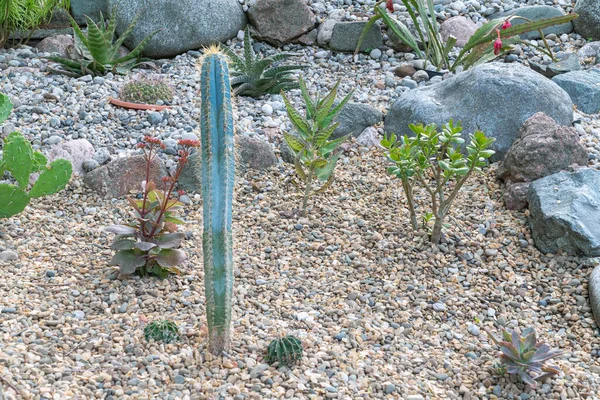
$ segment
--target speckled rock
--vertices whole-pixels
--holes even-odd
[[[256,29],[259,37],[273,45],[280,46],[293,40],[310,31],[314,26],[316,22],[316,17],[303,0],[257,0],[255,4],[251,6],[248,12],[248,16],[252,24]]]
[[[256,170],[260,170],[267,169],[277,164],[277,159],[270,143],[260,139],[243,135],[241,135],[236,138],[236,146],[241,157],[241,161],[244,167]]]
[[[463,16],[457,16],[448,19],[441,24],[440,29],[440,33],[445,43],[451,35],[456,38],[456,46],[464,46],[477,29],[477,25],[469,19],[468,19]]]
[[[597,326],[600,327],[600,266],[597,266],[592,272],[589,281],[588,285],[589,299],[590,303]]]
[[[82,175],[86,172],[83,167],[83,163],[94,156],[95,151],[92,144],[87,139],[76,139],[78,140],[64,141],[52,146],[49,151],[48,156],[49,163],[50,162],[59,158],[63,158],[69,160],[73,167],[73,174]]]
[[[567,92],[578,109],[589,114],[594,114],[600,111],[600,68],[594,68],[589,70],[575,71],[555,76],[552,80]]]
[[[575,7],[573,11],[580,16],[574,20],[574,25],[577,33],[581,35],[585,38],[590,38],[594,40],[600,40],[600,1],[596,0],[577,0]]]

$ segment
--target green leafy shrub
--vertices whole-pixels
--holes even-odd
[[[160,100],[172,102],[174,95],[173,88],[163,78],[149,77],[139,77],[126,83],[122,88],[119,95],[120,99],[128,102],[154,105]]]
[[[59,7],[64,8],[68,10],[70,6],[70,0],[3,0],[0,4],[0,48],[4,47],[12,32],[20,30],[26,32],[36,28],[51,18],[53,10]]]
[[[546,378],[560,373],[562,371],[556,366],[550,366],[544,365],[545,362],[555,357],[562,355],[563,351],[552,350],[549,345],[542,343],[538,343],[536,333],[533,328],[525,328],[520,335],[516,330],[510,332],[504,328],[502,332],[502,340],[498,340],[495,336],[488,331],[486,331],[489,336],[501,349],[500,362],[506,366],[506,370],[509,374],[519,376],[523,382],[533,387],[536,387],[536,381],[541,381]]]
[[[269,345],[267,349],[266,362],[270,364],[278,362],[279,366],[284,366],[288,367],[297,363],[302,359],[303,353],[303,349],[301,341],[295,336],[288,335],[282,338],[273,340]]]
[[[291,73],[307,67],[300,65],[279,65],[280,62],[294,56],[294,54],[286,53],[281,53],[270,57],[266,57],[259,59],[256,55],[251,45],[249,28],[246,28],[244,38],[244,58],[240,57],[224,45],[222,49],[231,61],[231,85],[234,90],[235,95],[255,97],[259,97],[265,94],[277,94],[282,91],[298,88],[298,84],[296,80],[291,77]]]
[[[374,16],[370,19],[360,35],[355,52],[357,54],[364,39],[373,25],[381,18],[387,27],[414,51],[417,57],[426,60],[436,67],[438,71],[442,69],[448,69],[454,72],[459,65],[466,69],[492,60],[510,49],[510,45],[522,42],[518,35],[535,30],[539,31],[543,38],[542,29],[568,22],[576,18],[577,14],[571,14],[534,21],[530,21],[522,17],[516,16],[491,20],[484,24],[473,34],[454,60],[450,60],[449,53],[456,43],[456,38],[450,36],[445,44],[440,33],[440,26],[436,19],[433,0],[401,0],[406,9],[413,23],[417,36],[413,35],[406,25],[396,19],[389,13],[389,9],[382,6],[385,0],[381,0],[374,5]],[[528,22],[513,26],[505,22],[513,19],[523,19]],[[538,48],[553,57],[551,50],[544,40],[547,49]]]
[[[296,132],[292,133],[284,133],[284,140],[294,154],[294,162],[296,174],[299,181],[291,180],[292,184],[303,193],[302,215],[306,217],[308,201],[310,197],[324,192],[330,187],[334,180],[334,169],[339,158],[340,152],[336,151],[341,144],[348,139],[348,135],[333,140],[329,139],[340,123],[333,121],[341,111],[353,93],[348,94],[340,103],[334,106],[340,81],[336,83],[331,91],[322,99],[312,99],[308,93],[304,80],[300,77],[299,84],[306,106],[306,115],[304,116],[294,109],[289,99],[282,93],[288,116]]]
[[[431,199],[432,213],[425,213],[425,220],[434,219],[431,241],[436,244],[440,242],[443,222],[448,213],[453,202],[464,184],[474,171],[480,171],[482,167],[486,165],[486,160],[495,153],[488,148],[494,142],[494,138],[487,138],[483,132],[477,131],[471,135],[466,158],[460,151],[460,146],[465,142],[461,137],[462,128],[460,124],[454,125],[452,119],[439,133],[435,124],[426,125],[408,125],[415,137],[404,136],[399,141],[395,134],[388,135],[381,141],[381,145],[386,149],[385,154],[394,165],[388,168],[388,172],[400,179],[407,199],[411,222],[413,229],[418,227],[415,209],[414,192],[414,185],[418,183],[425,188]],[[446,194],[446,189],[453,180],[454,184],[450,192]]]
[[[181,172],[188,159],[191,149],[200,146],[199,141],[191,140],[179,140],[180,148],[178,162],[174,177],[163,177],[163,189],[159,190],[154,182],[150,182],[150,167],[153,159],[161,148],[165,148],[164,144],[157,138],[146,136],[143,143],[138,145],[142,150],[147,163],[146,178],[141,199],[128,198],[129,203],[134,207],[135,220],[127,225],[113,225],[104,229],[109,232],[116,234],[111,249],[117,251],[111,261],[111,265],[119,265],[121,274],[126,275],[136,273],[142,276],[153,275],[163,278],[167,277],[170,273],[180,274],[179,266],[186,258],[186,254],[178,248],[185,237],[185,233],[177,232],[178,226],[184,222],[176,217],[175,213],[183,207],[183,203],[172,197],[175,186]]]
[[[154,321],[148,324],[144,329],[144,336],[147,341],[153,340],[157,342],[161,341],[168,344],[173,342],[179,340],[179,330],[177,326],[174,322],[167,320],[162,320],[158,321]]]
[[[136,64],[147,44],[160,30],[156,30],[147,36],[128,54],[121,57],[119,51],[125,40],[131,33],[138,21],[141,14],[136,15],[129,26],[118,39],[114,40],[116,25],[116,10],[114,9],[110,19],[107,24],[101,14],[98,24],[86,15],[87,31],[85,35],[74,19],[69,17],[74,32],[75,46],[75,59],[69,59],[53,56],[48,58],[58,63],[69,73],[77,75],[102,75],[109,72],[118,73],[124,73],[132,69]]]
[[[0,218],[7,218],[23,211],[31,199],[53,194],[63,189],[70,180],[72,173],[72,166],[70,162],[64,159],[57,159],[49,164],[47,159],[40,151],[33,151],[31,144],[19,132],[13,132],[4,139],[2,159],[0,159],[0,181],[6,172],[9,172],[16,184],[0,184]],[[0,93],[0,124],[6,120],[12,108],[12,104],[6,95]],[[28,192],[30,177],[34,173],[39,173],[39,177]]]

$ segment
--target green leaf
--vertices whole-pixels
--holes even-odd
[[[112,251],[113,250],[132,250],[136,241],[131,239],[118,239],[120,240],[115,240],[111,246]]]
[[[29,179],[34,167],[33,151],[30,143],[19,132],[13,132],[5,139],[5,143],[3,151],[3,164],[5,169],[9,171],[22,189],[26,190],[29,183]]]
[[[134,247],[144,252],[147,252],[157,246],[155,243],[147,242],[135,242]]]
[[[0,184],[0,218],[7,218],[17,214],[23,211],[29,202],[29,197],[25,191],[15,185],[5,184]]]
[[[0,93],[0,123],[3,123],[8,117],[13,107],[13,105],[7,95]]]
[[[339,153],[330,158],[326,166],[322,168],[316,169],[315,173],[318,179],[322,181],[327,181],[332,173],[339,158]]]
[[[185,233],[179,232],[169,233],[161,236],[156,240],[159,246],[164,249],[168,249],[180,246],[181,242],[185,239]]]
[[[304,139],[308,139],[311,134],[311,129],[308,121],[295,110],[286,95],[282,92],[281,94],[283,98],[288,115],[292,123],[298,132]]]
[[[103,32],[99,28],[98,26],[90,17],[86,16],[86,20],[88,29],[88,33],[87,48],[95,61],[101,64],[107,64],[110,62],[109,57],[109,43],[106,42]]]
[[[64,159],[58,159],[54,161],[42,172],[29,193],[31,198],[37,198],[46,195],[53,194],[61,190],[66,186],[70,179],[72,174],[72,166],[70,162]]]
[[[305,146],[299,139],[292,135],[288,133],[284,132],[283,134],[285,142],[294,153],[296,153],[300,151],[305,148]]]
[[[46,157],[40,152],[39,151],[35,151],[34,153],[33,151],[33,171],[31,172],[38,172],[43,170],[46,166],[48,161]]]
[[[162,249],[156,257],[156,260],[159,265],[164,268],[169,268],[176,267],[183,262],[186,258],[186,254],[182,250],[176,249]]]
[[[139,268],[146,264],[146,259],[144,254],[138,251],[134,250],[120,250],[113,256],[110,262],[110,265],[116,265],[120,267],[121,274],[127,275],[132,274]]]

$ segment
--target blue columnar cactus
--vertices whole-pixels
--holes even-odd
[[[201,165],[203,208],[203,248],[205,279],[206,310],[209,332],[209,351],[215,355],[219,355],[228,348],[230,340],[233,283],[232,218],[232,207],[234,176],[234,132],[229,75],[226,56],[220,52],[219,47],[210,47],[200,63],[201,85]]]

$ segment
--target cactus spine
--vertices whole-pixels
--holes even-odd
[[[209,351],[215,355],[219,355],[228,348],[230,340],[233,280],[232,221],[232,206],[234,175],[234,133],[229,74],[226,57],[215,46],[207,50],[200,64],[201,82],[201,165],[203,208],[203,250],[205,277],[206,310],[209,332]]]

